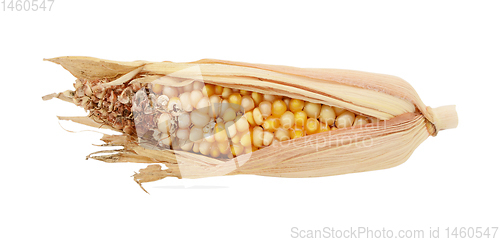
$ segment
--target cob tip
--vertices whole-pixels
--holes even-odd
[[[447,105],[449,106],[445,106],[434,108],[427,107],[427,110],[431,116],[433,120],[431,121],[437,131],[456,128],[458,125],[458,116],[456,110],[456,106],[454,105]]]

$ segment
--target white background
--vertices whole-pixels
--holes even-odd
[[[285,2],[250,1],[246,3],[227,2],[141,1],[56,1],[50,11],[0,11],[1,49],[2,158],[0,165],[0,241],[9,241],[281,241],[292,240],[292,226],[304,230],[331,227],[338,229],[356,228],[425,230],[426,239],[430,228],[440,227],[440,239],[446,238],[445,227],[500,227],[498,136],[498,90],[500,61],[499,6],[497,1],[367,1]],[[64,55],[83,55],[115,60],[186,61],[208,58],[292,66],[352,69],[395,75],[407,80],[417,91],[426,105],[434,107],[456,103],[460,121],[457,129],[440,132],[438,136],[428,138],[403,165],[385,170],[321,178],[301,179],[268,178],[248,175],[190,180],[167,179],[144,185],[152,195],[145,194],[129,177],[144,164],[109,164],[84,158],[90,152],[98,150],[100,134],[91,132],[70,133],[63,130],[55,116],[81,114],[82,110],[61,100],[41,101],[43,95],[71,88],[74,78],[60,66],[41,60]]]

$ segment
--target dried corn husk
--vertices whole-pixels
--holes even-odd
[[[406,161],[415,149],[430,135],[435,136],[441,130],[455,128],[459,122],[453,105],[433,109],[424,105],[413,88],[404,80],[393,76],[356,71],[332,69],[307,69],[282,66],[255,64],[206,59],[186,63],[137,61],[133,62],[119,62],[86,57],[60,57],[47,60],[61,65],[78,79],[108,79],[107,86],[121,85],[130,81],[142,83],[161,82],[178,86],[186,85],[194,80],[226,87],[282,96],[344,108],[353,112],[383,121],[359,127],[339,129],[282,142],[277,145],[228,160],[220,160],[192,153],[175,150],[160,150],[142,145],[131,135],[106,135],[101,139],[108,145],[123,147],[105,154],[101,152],[89,155],[88,157],[108,162],[154,163],[134,176],[138,183],[153,181],[166,177],[197,178],[225,175],[248,174],[279,177],[316,177],[382,169],[396,166]],[[59,117],[65,119],[95,127],[104,127],[88,117]],[[45,96],[43,100],[55,97],[67,101],[72,101],[67,92]],[[183,78],[181,82],[177,82],[164,76]],[[158,164],[164,164],[168,169],[162,170]]]

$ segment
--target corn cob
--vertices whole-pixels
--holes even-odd
[[[61,57],[48,60],[61,65],[76,77],[73,90],[45,96],[44,100],[56,97],[82,107],[89,113],[88,117],[58,117],[63,120],[69,120],[91,126],[108,128],[118,131],[123,135],[104,135],[102,139],[107,145],[123,146],[111,154],[94,153],[88,157],[108,162],[127,162],[154,163],[133,176],[138,184],[168,177],[189,178],[242,174],[285,177],[309,177],[333,175],[387,168],[402,164],[420,143],[430,135],[435,136],[440,130],[455,128],[459,122],[453,105],[433,109],[424,105],[410,85],[397,77],[363,72],[331,69],[308,69],[212,60],[203,60],[187,63],[157,62],[118,62],[86,57]],[[165,164],[168,168],[164,170],[157,164]]]

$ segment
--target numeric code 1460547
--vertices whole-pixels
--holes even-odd
[[[51,11],[52,5],[53,7],[54,0],[4,0],[0,3],[2,3],[2,10],[5,11]]]

